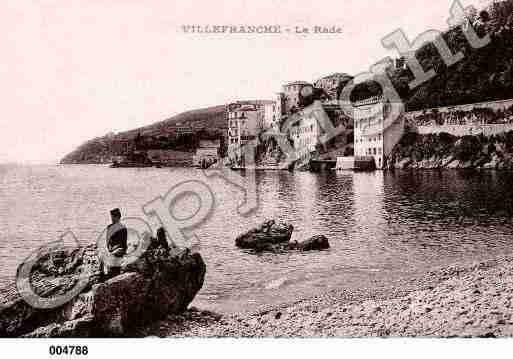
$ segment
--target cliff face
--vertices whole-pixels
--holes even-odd
[[[422,135],[409,131],[403,136],[390,155],[387,164],[387,168],[408,169],[464,168],[479,169],[513,169],[513,131],[488,137],[483,135],[458,137],[446,133]]]

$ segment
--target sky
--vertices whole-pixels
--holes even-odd
[[[240,99],[272,99],[284,83],[296,80],[311,81],[334,72],[344,72],[354,75],[364,71],[386,56],[398,56],[381,46],[381,38],[399,28],[411,39],[429,29],[446,30],[452,0],[318,0],[314,1],[268,0],[249,1],[241,0],[207,1],[187,0],[146,1],[124,0],[45,0],[41,1],[9,0],[0,4],[0,92],[3,110],[0,119],[0,162],[55,163],[83,142],[92,138],[153,123],[187,110],[221,104]],[[188,34],[181,29],[185,25],[277,25],[292,31],[281,34]],[[310,28],[317,26],[342,28],[341,34],[295,34],[295,26]],[[464,6],[472,5],[481,8],[487,3],[483,0],[461,0]]]

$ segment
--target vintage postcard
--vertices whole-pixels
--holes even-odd
[[[513,336],[513,0],[395,0],[243,1],[21,0],[0,4],[3,112],[0,139],[0,338],[16,338],[20,351],[28,338],[53,339],[42,354],[54,357],[91,355],[91,338],[358,338],[487,338]],[[76,338],[73,346],[63,338]]]

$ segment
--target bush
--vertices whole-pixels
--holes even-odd
[[[439,132],[438,138],[439,142],[444,145],[451,144],[452,144],[456,141],[456,137],[455,136],[445,132],[441,132],[440,134]]]
[[[463,162],[470,161],[474,159],[478,156],[482,149],[482,145],[478,138],[474,136],[463,136],[460,141],[459,145],[455,148],[455,158]]]
[[[508,152],[512,152],[513,150],[513,131],[508,131],[510,132],[505,133],[503,137],[503,141]]]
[[[413,145],[417,142],[418,136],[419,135],[415,132],[405,132],[401,139],[399,143],[401,146],[408,147]]]

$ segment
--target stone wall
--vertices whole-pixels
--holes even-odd
[[[476,135],[483,134],[486,136],[496,135],[497,134],[507,132],[513,129],[513,124],[487,124],[485,125],[452,125],[430,126],[417,126],[416,129],[419,134],[436,134],[444,132],[454,135],[459,137],[467,135]]]
[[[460,105],[440,107],[438,108],[432,108],[415,111],[406,112],[405,116],[408,118],[412,118],[421,115],[425,112],[432,112],[434,109],[441,113],[447,112],[462,111],[469,111],[473,109],[483,109],[487,108],[495,111],[500,110],[505,110],[513,105],[513,99],[509,99],[507,100],[491,101],[475,103]]]
[[[385,159],[388,158],[396,144],[398,143],[404,133],[405,121],[404,117],[399,117],[388,127],[385,129],[383,138],[385,139],[383,144],[384,148],[383,150]]]

